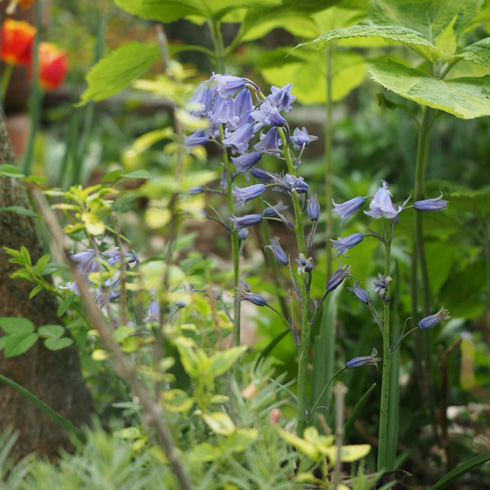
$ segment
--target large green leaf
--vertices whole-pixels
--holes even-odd
[[[403,26],[417,31],[425,38],[434,44],[444,30],[452,21],[455,16],[454,30],[456,34],[461,33],[465,28],[478,14],[482,4],[482,0],[372,0],[369,9],[369,17],[374,24],[392,26]]]
[[[398,26],[392,26],[374,25],[370,24],[368,25],[358,25],[340,29],[336,29],[325,33],[305,45],[319,48],[323,48],[333,41],[347,39],[351,39],[366,38],[385,41],[387,45],[394,44],[403,44],[410,47],[426,58],[435,59],[444,55],[434,45],[414,29]]]
[[[161,56],[161,50],[157,44],[144,44],[137,42],[130,42],[120,47],[98,62],[90,71],[87,76],[88,87],[82,95],[80,104],[84,104],[90,101],[99,101],[105,99],[114,95],[126,88],[135,80],[144,74]]]
[[[281,5],[269,6],[264,2],[258,2],[262,5],[258,8],[250,8],[244,18],[242,23],[241,30],[242,36],[253,28],[257,28],[259,25],[273,21],[276,22],[283,19],[290,19],[295,16],[298,18],[324,10],[339,2],[339,0],[282,0]]]
[[[463,49],[458,55],[462,57],[466,60],[485,66],[490,66],[490,36],[469,46]]]
[[[490,187],[478,190],[456,191],[444,196],[449,200],[451,208],[454,208],[462,211],[466,211],[481,215],[486,215],[490,214]]]
[[[470,119],[490,115],[490,76],[478,78],[461,78],[449,80],[434,79],[425,73],[389,60],[385,60],[370,66],[368,70],[372,78],[386,88],[405,98],[412,100],[420,104],[444,111],[464,119]]]
[[[293,93],[301,103],[306,104],[324,103],[326,99],[326,63],[324,53],[316,51],[300,51],[293,52],[293,57],[285,58],[285,65],[262,69],[262,74],[268,83],[281,86],[289,82],[293,83]],[[359,53],[337,50],[333,54],[332,70],[333,74],[332,85],[332,97],[334,101],[340,100],[346,96],[354,89],[361,84],[364,78],[366,66],[364,58]]]
[[[208,19],[214,18],[219,19],[232,10],[262,6],[269,6],[280,5],[281,0],[190,0],[115,0],[117,5],[121,8],[132,14],[148,20],[154,20],[162,22],[171,22],[186,17],[196,16]]]

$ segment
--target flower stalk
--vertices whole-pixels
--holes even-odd
[[[381,388],[380,415],[378,456],[377,467],[378,471],[387,470],[391,470],[387,466],[388,428],[389,414],[389,399],[391,380],[391,372],[392,356],[390,350],[391,337],[390,336],[390,310],[389,295],[387,290],[387,296],[384,302],[383,341],[382,387]],[[384,277],[390,276],[391,262],[391,244],[392,240],[393,224],[392,220],[386,220],[386,231],[384,239],[385,259]],[[389,288],[389,282],[386,287]]]
[[[309,320],[310,294],[303,281],[298,281],[301,295],[301,339],[299,351],[297,388],[297,433],[299,437],[302,437],[303,432],[306,427],[307,417],[306,405],[307,401],[307,388],[308,368],[311,328]],[[297,192],[292,192],[291,195],[295,218],[295,232],[298,250],[299,254],[307,255],[307,249],[301,211],[302,207]],[[283,151],[287,164],[289,173],[296,177],[296,171],[289,148],[287,138],[283,128],[278,128],[283,147]]]

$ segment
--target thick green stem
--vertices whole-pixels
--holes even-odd
[[[332,209],[333,187],[333,162],[332,157],[333,135],[333,113],[332,90],[333,70],[332,65],[334,50],[334,44],[330,44],[326,50],[326,84],[327,88],[326,97],[326,110],[325,133],[325,199],[326,221],[326,246],[327,256],[326,279],[328,280],[332,273],[332,249],[329,245],[329,241],[332,237],[333,225]]]
[[[43,98],[43,92],[40,86],[39,79],[39,48],[42,26],[41,27],[42,5],[42,0],[39,0],[35,6],[35,26],[37,31],[33,47],[32,90],[30,114],[30,118],[31,126],[26,149],[22,163],[22,172],[27,175],[30,173],[34,154],[34,146],[36,137],[40,122],[42,98]]]
[[[1,101],[5,103],[5,98],[9,83],[12,73],[13,69],[13,65],[11,64],[6,64],[4,68],[0,84],[0,93]]]
[[[239,268],[240,264],[240,253],[239,246],[238,231],[231,231],[232,256],[234,277],[234,325],[233,340],[235,345],[240,345],[241,321],[241,306],[239,301],[237,301],[237,295],[239,284],[239,278],[240,272]],[[226,196],[229,214],[230,218],[233,214],[232,174],[233,174],[232,164],[229,160],[226,147],[223,145],[223,158],[225,166],[226,179],[227,181]],[[222,126],[220,126],[220,136],[222,141],[224,138],[224,131]]]
[[[434,115],[434,111],[428,107],[424,107],[422,121],[419,128],[417,152],[415,176],[415,200],[423,199],[424,195],[423,189],[430,146],[430,133],[431,125]],[[417,260],[420,266],[422,281],[422,286],[423,298],[422,309],[424,317],[430,315],[430,283],[426,258],[424,245],[423,230],[423,218],[422,213],[415,212],[415,232],[414,230],[416,256],[411,260]],[[430,330],[421,331],[423,354],[423,376],[426,387],[425,393],[428,404],[433,434],[436,440],[439,441],[436,416],[434,392],[431,388],[433,385],[433,379],[431,366],[430,339]],[[416,275],[412,280],[412,285],[417,285],[417,275],[418,271],[417,267],[412,267],[412,273]],[[416,323],[418,320],[417,311],[413,311],[412,314]]]
[[[213,39],[213,43],[215,48],[216,59],[217,69],[220,74],[226,73],[226,51],[224,45],[223,38],[221,32],[221,26],[219,22],[212,18],[209,22],[211,33]]]
[[[301,296],[301,340],[299,350],[298,369],[297,392],[297,433],[300,438],[306,426],[307,420],[307,413],[306,409],[307,397],[308,365],[311,333],[311,326],[309,322],[310,297],[309,290],[305,287],[304,280],[299,280],[299,285]],[[291,195],[295,217],[295,232],[298,250],[299,253],[307,257],[307,251],[301,209],[302,207],[298,194],[292,191]],[[278,128],[283,147],[283,151],[288,167],[288,172],[292,175],[296,176],[296,171],[289,148],[285,132],[283,128]]]
[[[31,392],[12,380],[4,376],[0,375],[0,381],[14,390],[24,397],[27,401],[31,403],[43,412],[61,427],[75,436],[82,442],[84,443],[86,440],[84,433],[43,401],[38,398]]]
[[[390,332],[390,305],[389,301],[384,301],[383,341],[383,360],[382,377],[381,398],[380,411],[379,434],[378,457],[377,467],[378,471],[393,469],[387,467],[387,456],[389,409],[389,400],[391,381],[391,374],[392,356],[390,350],[391,337]],[[390,276],[391,262],[392,222],[387,227],[384,244],[385,248],[385,264],[384,277]],[[387,298],[389,298],[388,290],[387,292]]]

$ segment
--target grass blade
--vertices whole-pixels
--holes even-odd
[[[272,340],[264,349],[259,356],[257,364],[264,360],[269,356],[272,351],[278,344],[290,331],[289,329],[285,329]]]
[[[432,486],[431,486],[429,490],[440,490],[445,488],[453,482],[477,466],[481,465],[490,460],[490,453],[484,454],[475,456],[471,458],[465,462],[461,464],[449,472],[437,482]]]
[[[354,408],[351,415],[347,421],[344,427],[344,437],[346,441],[348,438],[360,413],[366,404],[370,395],[376,386],[376,383],[373,383],[369,389],[365,393],[357,403]]]

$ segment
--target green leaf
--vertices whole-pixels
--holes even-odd
[[[370,66],[368,71],[373,79],[388,89],[403,97],[424,105],[447,112],[463,119],[470,119],[490,115],[490,76],[479,78],[462,78],[450,80],[442,80],[433,78],[423,72],[413,69],[389,60],[385,60]]]
[[[137,42],[130,42],[120,47],[101,60],[95,65],[91,69],[87,76],[88,87],[82,95],[79,105],[83,105],[90,101],[99,101],[105,99],[114,95],[126,88],[135,80],[144,74],[161,56],[161,51],[158,45],[154,44],[144,44]]]
[[[64,329],[62,326],[58,325],[44,325],[39,328],[38,332],[40,337],[47,338],[58,338],[62,337],[64,333]]]
[[[38,213],[34,212],[33,210],[29,209],[19,206],[8,206],[4,207],[0,207],[0,212],[13,212],[21,215],[35,217],[39,217]]]
[[[112,182],[118,180],[123,172],[122,170],[118,169],[116,170],[114,170],[104,175],[101,180],[103,182]]]
[[[465,211],[484,216],[490,214],[490,188],[485,188],[483,189],[451,192],[445,196],[450,202],[450,207],[461,211]]]
[[[434,45],[415,30],[406,27],[394,26],[370,25],[357,25],[341,29],[336,29],[328,32],[307,43],[301,44],[298,46],[309,46],[322,49],[333,41],[345,39],[370,38],[385,41],[387,45],[396,44],[402,44],[412,48],[422,56],[429,59],[435,59],[443,55]]]
[[[17,317],[0,317],[0,326],[4,332],[10,335],[24,335],[28,334],[33,333],[35,328],[33,323],[29,320],[25,318]]]
[[[21,178],[25,176],[18,168],[13,165],[7,164],[1,164],[0,167],[0,177],[4,177]]]
[[[45,254],[37,262],[35,267],[36,273],[41,274],[45,269],[50,259],[50,255],[49,254]]]
[[[454,25],[457,19],[457,16],[454,16],[452,20],[443,30],[440,36],[438,37],[436,45],[438,49],[446,55],[451,56],[455,53],[457,44],[457,39],[456,35],[454,31]]]
[[[289,328],[286,328],[275,337],[264,349],[259,356],[257,364],[258,365],[260,361],[267,358],[273,350],[285,336],[286,336],[291,332]]]
[[[295,60],[280,67],[262,69],[262,76],[271,84],[282,86],[288,82],[293,83],[293,93],[302,104],[326,103],[326,66],[325,57],[323,52],[297,50],[292,54],[297,56]],[[365,60],[359,53],[337,50],[333,53],[332,66],[332,100],[337,101],[342,99],[362,83],[365,75]],[[290,61],[288,56],[285,61]]]
[[[437,482],[429,488],[432,490],[441,490],[445,488],[453,482],[474,468],[489,461],[490,461],[490,453],[475,456],[453,469]]]
[[[16,356],[20,355],[24,353],[37,342],[38,336],[36,333],[26,333],[10,335],[6,338],[4,345],[4,353],[7,358]]]
[[[37,285],[30,291],[29,298],[30,299],[34,298],[38,293],[42,291],[42,287],[41,285]]]
[[[344,435],[346,441],[349,436],[360,413],[361,413],[369,398],[369,397],[376,386],[376,383],[373,383],[369,389],[368,389],[357,403],[354,408],[344,427]]]
[[[189,17],[201,17],[205,19],[209,19],[213,18],[218,19],[224,16],[227,12],[238,9],[264,5],[275,5],[280,4],[280,0],[232,0],[214,0],[210,1],[206,0],[115,0],[117,5],[121,8],[132,14],[148,20],[155,20],[166,23],[175,21],[182,18]]]
[[[467,60],[484,66],[490,66],[490,36],[484,39],[466,47],[457,55]]]
[[[46,339],[44,343],[47,348],[54,351],[60,350],[69,346],[73,344],[73,340],[71,338],[65,337],[63,338],[52,338]]]
[[[61,317],[67,310],[70,306],[77,296],[74,292],[72,292],[67,296],[66,296],[60,304],[57,310],[57,316]]]
[[[139,169],[141,170],[136,170],[124,173],[121,174],[120,177],[131,179],[151,179],[151,176],[148,171],[147,171],[143,169]]]
[[[247,346],[238,346],[240,347],[235,347],[222,351],[216,353],[210,357],[210,372],[213,377],[216,377],[221,375],[228,371],[233,365],[247,349]]]
[[[454,24],[454,32],[459,35],[465,28],[478,14],[483,0],[371,0],[368,17],[375,23],[380,25],[403,26],[417,31],[426,39],[434,42],[441,36],[443,31],[452,21],[456,17]]]

